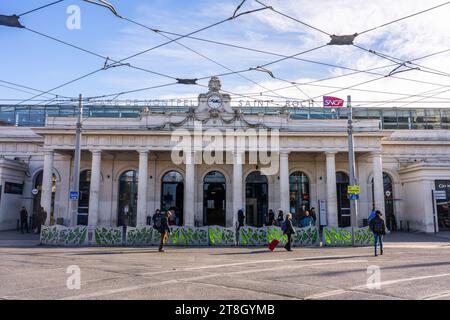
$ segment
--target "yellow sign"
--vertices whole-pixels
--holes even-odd
[[[349,185],[347,190],[348,194],[360,194],[360,186],[358,185]]]

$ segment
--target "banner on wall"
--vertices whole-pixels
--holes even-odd
[[[338,107],[343,107],[344,105],[344,100],[336,97],[328,96],[323,96],[323,106],[325,107],[329,107],[333,108]]]

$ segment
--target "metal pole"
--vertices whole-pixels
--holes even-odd
[[[436,218],[436,209],[435,194],[433,188],[431,191],[432,201],[433,215],[434,231],[434,235],[438,234],[437,233]]]
[[[354,148],[353,131],[352,118],[351,95],[347,96],[348,124],[348,157],[349,179],[350,185],[355,185],[355,163]],[[355,246],[354,228],[356,227],[357,213],[357,207],[356,200],[350,200],[351,219],[352,235],[352,245]]]
[[[83,110],[82,93],[79,96],[79,101],[78,116],[76,125],[75,148],[74,154],[73,173],[73,183],[71,191],[79,192],[79,181],[80,169],[81,147],[81,129],[82,125],[81,122]],[[71,200],[72,216],[72,226],[77,226],[78,210],[78,203],[79,193],[76,200]]]

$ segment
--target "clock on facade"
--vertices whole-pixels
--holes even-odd
[[[213,109],[217,109],[221,107],[222,105],[222,99],[220,96],[216,95],[212,95],[208,97],[207,102],[208,106]]]

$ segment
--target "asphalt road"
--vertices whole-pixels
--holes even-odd
[[[0,299],[228,299],[434,299],[450,299],[450,239],[407,234],[400,234],[387,239],[385,246],[385,255],[374,257],[372,248],[295,248],[293,252],[287,252],[280,248],[273,253],[264,248],[192,248],[170,247],[163,253],[159,253],[155,247],[145,248],[60,248],[37,246],[25,241],[23,246],[15,246],[6,240],[0,240]],[[69,289],[67,285],[76,286],[75,274],[67,273],[69,266],[78,266],[80,271],[80,289]]]

